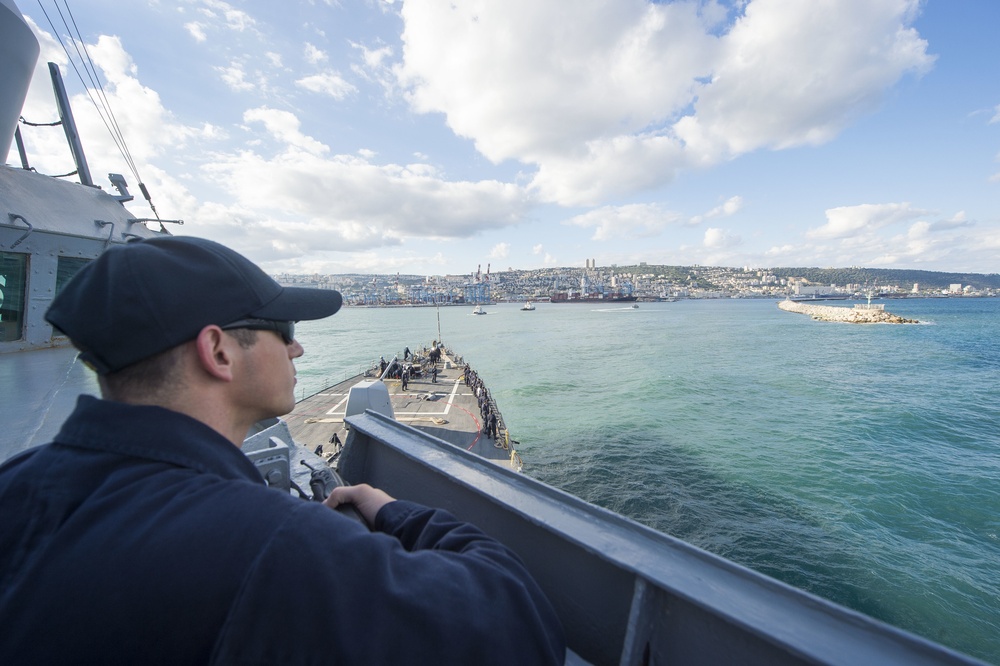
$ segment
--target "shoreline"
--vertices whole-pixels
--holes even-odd
[[[789,300],[778,301],[778,308],[785,311],[809,315],[815,320],[820,321],[863,324],[883,323],[892,324],[918,324],[918,320],[909,319],[881,310],[856,309],[852,308],[806,304]]]

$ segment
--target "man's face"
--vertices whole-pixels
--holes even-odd
[[[294,361],[304,353],[302,346],[295,340],[286,344],[280,335],[274,331],[262,330],[257,332],[257,342],[250,347],[241,350],[243,362],[240,375],[241,389],[239,393],[242,404],[251,414],[255,421],[287,414],[295,407],[294,387],[296,383]]]

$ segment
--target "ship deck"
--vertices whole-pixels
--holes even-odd
[[[72,412],[80,394],[100,395],[95,374],[77,361],[77,350],[67,346],[0,354],[0,393],[4,398],[0,403],[0,421],[3,425],[3,433],[0,437],[0,462],[32,447],[48,443],[55,437],[65,420]]]
[[[477,397],[463,379],[464,367],[445,351],[439,364],[436,383],[430,376],[419,376],[409,380],[407,391],[402,390],[400,379],[385,379],[396,420],[499,464],[519,469],[522,462],[513,449],[488,437],[484,429]],[[335,433],[342,444],[347,436],[344,420],[350,388],[363,381],[373,381],[375,377],[361,374],[326,388],[298,402],[290,414],[283,416],[296,443],[312,451],[322,446],[322,454],[331,460],[340,452],[332,441]]]

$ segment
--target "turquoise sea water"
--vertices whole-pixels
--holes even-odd
[[[639,306],[538,303],[535,312],[521,312],[516,304],[488,306],[488,317],[471,316],[471,308],[346,309],[330,320],[300,324],[299,338],[308,352],[298,363],[300,391],[306,395],[367,365],[372,359],[429,343],[440,329],[444,342],[470,362],[493,392],[531,476],[781,580],[985,660],[1000,662],[1000,299],[915,299],[886,301],[888,311],[924,322],[919,325],[855,325],[815,322],[807,316],[784,312],[767,300],[683,301]]]

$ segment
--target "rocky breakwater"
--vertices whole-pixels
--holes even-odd
[[[810,315],[814,320],[849,323],[872,323],[913,324],[920,322],[916,320],[907,319],[880,309],[859,309],[843,307],[814,305],[786,300],[778,303],[778,308],[786,311]]]

